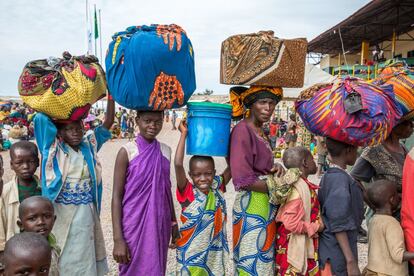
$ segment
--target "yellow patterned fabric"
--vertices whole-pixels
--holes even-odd
[[[106,85],[105,74],[96,57],[92,56],[71,56],[69,53],[65,52],[62,59],[58,59],[38,60],[30,62],[24,68],[19,80],[19,93],[24,103],[39,112],[45,113],[53,119],[74,121],[82,119],[88,114],[90,106],[106,95]]]
[[[230,102],[233,108],[232,114],[233,118],[239,118],[243,116],[245,112],[245,107],[248,107],[256,101],[260,99],[267,98],[272,98],[278,102],[282,99],[283,93],[283,89],[279,87],[256,86],[252,86],[248,88],[240,86],[235,86],[230,89]]]

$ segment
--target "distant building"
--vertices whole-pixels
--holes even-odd
[[[393,58],[398,58],[403,59],[410,65],[414,65],[414,2],[411,0],[375,0],[370,2],[349,17],[318,36],[308,43],[308,57],[310,62],[319,63],[321,68],[332,75],[342,74],[355,75],[367,79],[371,79],[375,77],[378,69],[384,65],[382,61]]]

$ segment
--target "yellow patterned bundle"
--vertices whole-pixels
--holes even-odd
[[[84,118],[88,113],[91,105],[106,95],[106,85],[105,74],[96,57],[92,56],[72,56],[65,51],[62,58],[52,58],[33,61],[26,64],[19,79],[18,89],[23,102],[35,110],[46,114],[54,119],[76,121]]]

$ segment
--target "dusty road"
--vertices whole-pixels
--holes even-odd
[[[126,140],[114,140],[106,143],[101,150],[99,154],[103,167],[103,184],[104,186],[101,219],[106,242],[106,246],[110,270],[109,275],[118,275],[117,271],[117,266],[112,257],[113,242],[112,237],[111,212],[110,205],[111,201],[113,172],[116,155],[120,147],[128,141]],[[169,145],[173,150],[173,157],[179,137],[179,131],[172,131],[170,124],[166,124],[158,137],[160,141]],[[232,184],[230,182],[226,195],[228,211],[228,240],[232,241],[231,232],[231,212],[235,194]],[[11,179],[14,173],[10,170],[10,160],[8,152],[2,152],[1,155],[3,156],[5,173],[3,179],[5,183]],[[167,275],[174,275],[176,262],[175,257],[175,253],[173,250],[169,250],[169,254],[167,271]],[[359,259],[361,269],[366,265],[366,257],[367,245],[359,245],[360,254]],[[226,165],[224,158],[215,158],[217,172],[221,173],[224,169]],[[175,174],[172,166],[171,169],[171,178],[173,189],[173,194],[175,194]],[[229,262],[227,268],[227,275],[232,275],[233,271],[233,267],[232,262]],[[175,202],[177,218],[179,215],[181,210],[177,202]],[[188,170],[188,158],[187,156],[184,163]],[[316,182],[316,178],[312,180]]]

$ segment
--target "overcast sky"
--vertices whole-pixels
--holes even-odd
[[[154,0],[145,1],[135,0],[88,0],[92,5],[97,4],[98,9],[102,9],[102,39],[104,56],[112,34],[129,26],[155,23],[166,24],[175,23],[184,28],[192,42],[195,53],[197,84],[197,91],[203,91],[207,88],[212,89],[218,94],[227,93],[229,87],[219,84],[220,43],[229,36],[234,34],[255,32],[261,30],[274,30],[276,36],[283,38],[307,37],[308,41],[346,18],[368,2],[368,0],[318,0],[239,0],[178,0],[174,1]],[[0,95],[17,95],[17,81],[23,67],[28,61],[53,56],[60,56],[63,51],[67,50],[75,55],[85,54],[87,50],[85,19],[85,0],[0,0]]]

